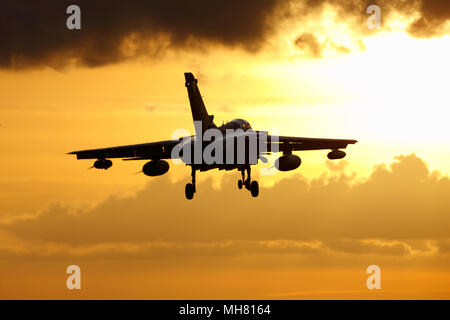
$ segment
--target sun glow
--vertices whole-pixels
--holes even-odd
[[[450,100],[448,96],[448,76],[450,69],[447,58],[450,54],[450,36],[438,39],[419,40],[400,33],[388,34],[366,39],[367,50],[324,60],[319,62],[303,61],[272,65],[265,68],[264,74],[277,74],[281,81],[276,82],[277,90],[283,95],[291,97],[289,104],[297,104],[297,108],[291,108],[291,114],[299,115],[329,109],[345,115],[351,114],[353,128],[366,139],[379,140],[386,142],[424,142],[443,143],[450,139],[450,131],[445,128],[450,114]]]

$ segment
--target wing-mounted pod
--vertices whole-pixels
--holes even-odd
[[[275,162],[274,166],[280,171],[290,171],[298,168],[301,164],[301,159],[299,156],[291,154],[287,154],[278,158]]]
[[[153,160],[148,162],[143,166],[142,171],[145,175],[150,176],[159,176],[164,174],[168,171],[170,166],[168,162],[163,160]]]
[[[112,161],[107,159],[100,159],[96,161],[95,160],[93,167],[98,169],[102,169],[106,170],[112,166]]]
[[[340,150],[333,150],[327,154],[328,159],[333,160],[345,158],[346,154],[344,151]]]

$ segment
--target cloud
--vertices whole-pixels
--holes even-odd
[[[450,5],[448,1],[444,0],[378,0],[374,1],[370,0],[343,0],[333,1],[323,0],[316,2],[324,9],[328,5],[334,6],[337,10],[340,17],[357,23],[355,26],[361,34],[371,33],[366,26],[366,21],[368,16],[366,12],[367,7],[371,5],[378,5],[381,10],[382,27],[387,25],[386,22],[401,17],[411,20],[409,25],[406,30],[411,36],[427,38],[442,35],[450,30],[444,28],[450,20]]]
[[[449,3],[445,0],[384,1],[348,0],[331,1],[327,0],[312,1],[306,0],[278,0],[218,1],[198,0],[193,3],[179,0],[163,1],[99,1],[79,0],[75,2],[81,9],[81,30],[67,30],[66,25],[66,8],[74,2],[65,0],[24,1],[7,0],[2,2],[2,9],[0,13],[0,38],[2,42],[0,49],[0,68],[23,68],[44,65],[59,67],[74,63],[92,67],[115,63],[143,55],[155,58],[163,56],[171,49],[176,50],[203,51],[210,46],[219,45],[234,48],[242,48],[248,52],[258,52],[271,36],[275,35],[278,27],[290,19],[294,21],[314,22],[319,14],[327,10],[336,10],[340,23],[349,24],[352,30],[363,35],[370,33],[365,24],[367,17],[365,10],[371,4],[378,4],[381,8],[383,21],[396,17],[391,13],[397,13],[404,17],[417,16],[408,28],[409,34],[419,37],[429,37],[444,34],[450,17]],[[303,38],[298,39],[300,44],[305,43],[314,56],[320,56],[320,44],[307,32]],[[341,52],[348,52],[346,47],[337,45],[335,49]]]
[[[297,47],[311,56],[315,58],[320,58],[322,55],[322,46],[314,35],[310,33],[304,33],[302,34],[296,38],[295,42],[294,42]]]
[[[186,201],[183,192],[183,184],[170,182],[167,177],[156,178],[133,197],[121,198],[111,197],[95,207],[80,212],[58,204],[49,207],[37,215],[0,223],[0,235],[4,235],[0,250],[3,254],[26,255],[64,255],[118,257],[126,256],[159,258],[178,257],[234,256],[246,254],[265,255],[318,255],[324,257],[328,254],[371,255],[402,257],[427,257],[448,251],[450,235],[450,218],[448,214],[450,186],[449,178],[430,173],[424,161],[412,154],[407,156],[398,156],[391,165],[377,165],[370,176],[364,181],[346,173],[349,164],[328,165],[333,175],[326,174],[309,182],[299,175],[284,179],[270,188],[261,188],[260,197],[256,199],[236,187],[236,177],[229,175],[218,190],[213,189],[211,180],[201,181],[198,186],[198,193],[193,201]]]
[[[296,7],[297,13],[293,16],[301,16],[306,23],[302,33],[294,40],[294,44],[308,56],[315,58],[321,58],[325,49],[330,49],[342,54],[350,53],[353,49],[336,42],[324,32],[323,23],[331,18],[326,13],[333,11],[335,15],[332,19],[336,25],[345,25],[353,34],[353,43],[364,50],[364,45],[361,38],[375,34],[379,30],[389,30],[391,22],[395,20],[404,20],[407,26],[404,31],[413,37],[428,38],[448,34],[450,30],[450,11],[448,1],[437,0],[429,1],[416,0],[410,1],[398,0],[390,1],[380,0],[376,1],[364,0],[342,0],[334,1],[323,0],[319,1],[300,1],[301,5]],[[366,23],[369,16],[365,10],[371,5],[378,5],[381,11],[381,29],[368,29]]]
[[[412,154],[396,157],[392,164],[379,164],[365,181],[351,173],[353,160],[332,162],[322,177],[309,181],[299,175],[283,179],[273,187],[261,189],[260,197],[256,199],[236,187],[237,174],[228,174],[219,188],[213,188],[209,179],[199,181],[198,193],[193,201],[184,200],[184,183],[173,183],[165,176],[153,179],[133,197],[111,197],[94,207],[77,209],[57,203],[38,213],[0,222],[0,290],[3,298],[70,298],[80,298],[227,299],[308,298],[374,298],[374,292],[366,289],[366,267],[375,263],[382,268],[382,289],[375,297],[387,299],[410,298],[448,298],[450,254],[449,178],[430,171],[423,160]],[[82,272],[82,291],[75,293],[65,289],[66,267],[73,264],[80,265]]]
[[[37,2],[7,0],[2,2],[0,36],[2,43],[0,47],[0,67],[25,67],[39,64],[64,65],[74,61],[87,66],[97,66],[116,62],[141,53],[156,56],[168,48],[188,48],[193,50],[200,47],[203,42],[218,43],[228,46],[240,46],[249,50],[257,49],[272,29],[267,20],[277,7],[277,0],[219,1],[198,0],[193,3],[179,0],[163,1],[98,1],[80,0],[75,2],[81,9],[81,30],[67,30],[66,25],[66,9],[73,1],[46,0]]]
[[[295,46],[302,51],[304,55],[314,58],[323,58],[323,51],[328,48],[340,54],[350,53],[351,49],[343,45],[338,44],[328,39],[320,42],[314,34],[310,33],[303,33],[297,37],[294,41]]]
[[[416,37],[427,38],[431,36],[438,35],[448,32],[448,26],[450,19],[450,2],[443,0],[424,0],[420,2],[419,17],[410,25],[409,29],[409,33]]]
[[[331,171],[343,172],[345,169],[349,167],[349,163],[347,160],[337,161],[339,162],[328,160],[325,163],[326,167]]]

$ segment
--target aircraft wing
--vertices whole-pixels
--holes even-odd
[[[83,150],[70,152],[69,154],[75,154],[78,159],[98,159],[121,158],[132,160],[137,159],[171,159],[171,153],[174,146],[181,142],[179,140],[169,140],[149,143],[121,146],[105,148]],[[277,149],[279,152],[292,151],[329,149],[333,150],[346,148],[348,144],[353,144],[357,142],[356,140],[342,139],[309,138],[301,137],[274,136],[267,136],[267,152],[275,152]]]
[[[78,159],[97,159],[120,158],[128,158],[129,160],[140,159],[171,159],[171,152],[174,146],[180,142],[180,140],[168,140],[166,141],[162,141],[149,143],[130,145],[113,147],[96,149],[83,150],[70,152],[69,154],[76,154]]]
[[[277,150],[276,148],[278,147],[279,152],[292,151],[309,150],[332,149],[330,150],[342,149],[346,148],[348,144],[355,144],[358,140],[342,139],[311,138],[299,137],[277,136],[268,136],[268,150],[273,152]]]

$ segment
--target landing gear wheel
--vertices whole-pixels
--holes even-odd
[[[250,190],[251,185],[250,180],[246,179],[248,180],[245,180],[244,186],[245,184],[246,189]]]
[[[188,183],[187,185],[186,183],[185,190],[185,194],[187,199],[189,200],[193,199],[194,193],[194,187],[192,183]]]
[[[243,185],[243,184],[242,180],[238,180],[238,189],[242,189]]]
[[[252,181],[250,187],[251,194],[253,197],[257,197],[259,193],[259,185],[257,181]]]

